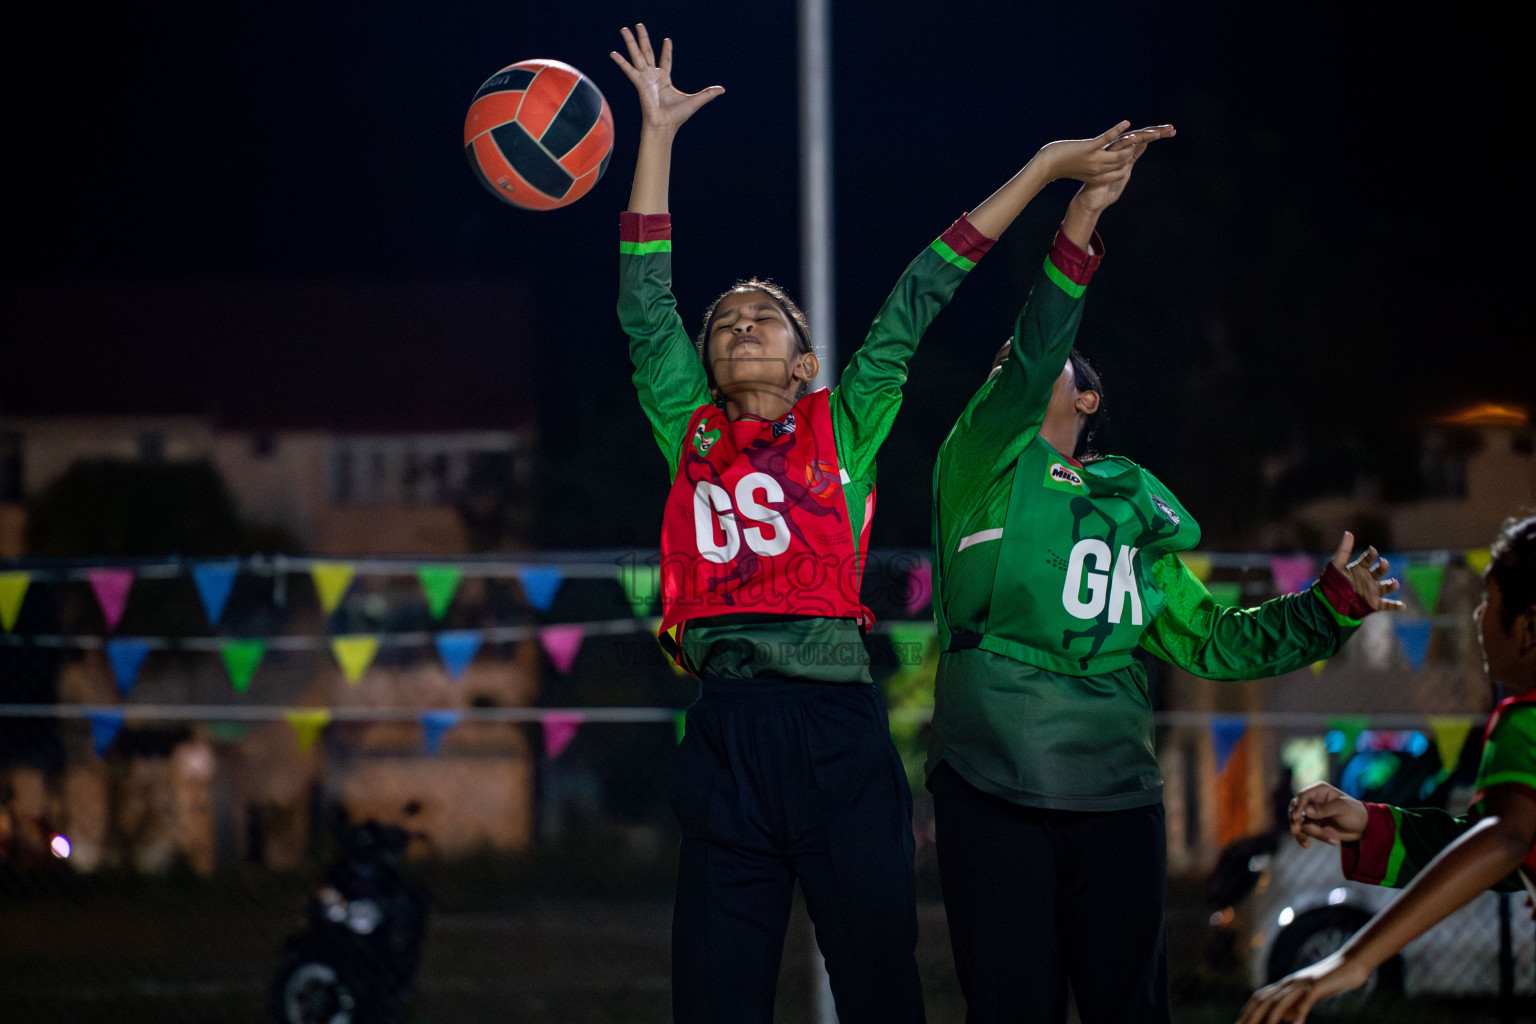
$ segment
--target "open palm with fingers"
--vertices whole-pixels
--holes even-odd
[[[1359,557],[1350,562],[1349,556],[1353,548],[1354,538],[1351,532],[1345,531],[1330,563],[1348,578],[1356,593],[1366,601],[1373,611],[1384,610],[1394,611],[1404,609],[1404,603],[1388,596],[1399,591],[1401,586],[1398,580],[1387,576],[1391,566],[1388,559],[1380,557],[1376,548],[1370,547]]]
[[[695,93],[683,93],[672,84],[672,43],[670,38],[664,38],[659,61],[654,53],[647,30],[643,24],[637,24],[633,32],[627,27],[621,30],[629,55],[627,60],[615,50],[610,55],[636,88],[640,99],[644,128],[674,131],[704,104],[724,93],[724,87],[713,86]]]

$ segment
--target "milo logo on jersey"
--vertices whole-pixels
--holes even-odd
[[[1080,474],[1073,468],[1062,462],[1051,462],[1046,471],[1043,485],[1048,488],[1076,495],[1084,494],[1086,490],[1085,484]]]

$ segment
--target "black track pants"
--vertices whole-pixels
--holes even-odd
[[[910,790],[890,738],[884,701],[873,686],[774,681],[706,680],[702,697],[688,710],[685,736],[678,750],[672,803],[683,831],[673,926],[673,1006],[678,1024],[769,1024],[795,881],[799,880],[826,964],[840,1024],[904,1024],[925,1020],[914,950],[917,936]]]
[[[1084,1024],[1168,1024],[1170,1019],[1164,921],[1166,854],[1164,813],[1161,804],[1104,813],[1025,808],[977,790],[944,762],[933,771],[928,784],[934,798],[938,863],[957,974],[967,1002],[967,1024],[1063,1024],[1067,1019],[1068,980]]]

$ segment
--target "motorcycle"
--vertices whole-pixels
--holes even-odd
[[[307,926],[287,939],[269,991],[269,1013],[272,1024],[393,1024],[401,1019],[412,997],[429,907],[428,895],[402,872],[400,860],[414,833],[402,827],[371,821],[352,826],[339,814],[335,826],[340,852],[307,902]],[[418,808],[407,806],[407,819]]]

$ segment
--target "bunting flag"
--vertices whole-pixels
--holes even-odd
[[[356,684],[365,672],[376,656],[380,642],[378,636],[368,635],[350,635],[331,638],[331,646],[335,657],[342,668],[348,684]]]
[[[1206,588],[1215,603],[1223,607],[1242,607],[1242,591],[1241,584],[1236,582],[1214,582],[1206,584]]]
[[[134,570],[126,568],[89,569],[87,575],[106,621],[109,630],[115,630],[124,612],[128,595],[134,581]]]
[[[429,613],[434,621],[441,620],[445,615],[462,581],[463,573],[459,567],[450,565],[423,566],[418,569],[417,576],[428,604]]]
[[[1316,574],[1316,563],[1313,557],[1308,555],[1273,555],[1268,559],[1277,594],[1286,594],[1299,593],[1311,586]]]
[[[125,720],[124,712],[117,710],[94,711],[88,715],[94,752],[98,758],[104,757],[121,730]]]
[[[238,562],[195,563],[190,570],[210,626],[217,627],[223,615],[240,567]]]
[[[234,690],[241,693],[247,692],[254,674],[267,649],[267,643],[260,639],[245,639],[222,641],[219,649]]]
[[[238,742],[244,740],[251,732],[251,723],[247,721],[214,720],[203,723],[203,732],[211,739],[216,742]]]
[[[1453,772],[1459,760],[1460,754],[1473,724],[1469,720],[1447,716],[1429,716],[1428,720],[1442,767],[1441,773],[1442,777],[1447,776]]]
[[[430,756],[438,753],[444,735],[460,721],[462,716],[461,712],[456,710],[433,710],[422,713],[419,720],[423,733],[424,750]]]
[[[444,631],[435,635],[434,643],[451,681],[458,682],[469,665],[474,659],[481,644],[480,632],[467,630],[465,631]]]
[[[1327,663],[1327,659],[1321,659],[1310,664],[1310,669],[1314,677],[1320,677],[1323,673]]]
[[[647,615],[660,592],[660,567],[648,565],[629,565],[619,567],[619,578],[633,613],[637,617]]]
[[[7,633],[13,629],[17,620],[19,611],[30,583],[30,573],[18,571],[0,572],[0,624]]]
[[[517,570],[517,576],[525,598],[538,611],[548,611],[563,582],[563,572],[557,567],[522,567]]]
[[[686,710],[679,710],[674,715],[674,723],[675,739],[676,743],[680,744],[685,736],[686,726]]]
[[[324,614],[329,615],[335,611],[350,585],[355,573],[355,567],[349,563],[322,563],[313,564],[311,574]]]
[[[1326,727],[1329,732],[1339,732],[1342,743],[1337,751],[1329,750],[1338,754],[1341,763],[1352,757],[1360,734],[1369,726],[1369,719],[1363,716],[1339,716],[1328,720]]]
[[[1418,597],[1425,613],[1431,615],[1435,612],[1441,592],[1445,569],[1444,564],[1408,564],[1398,575],[1399,579],[1403,579]]]
[[[1235,747],[1246,731],[1246,723],[1244,717],[1237,715],[1213,715],[1210,724],[1218,774],[1223,771]]]
[[[539,639],[543,648],[553,664],[563,674],[568,674],[573,667],[584,637],[584,627],[580,624],[542,626],[538,632]]]
[[[139,674],[150,648],[146,640],[139,638],[113,638],[106,642],[105,649],[120,693],[126,696],[136,683]]]
[[[285,712],[284,716],[294,731],[300,752],[307,752],[312,748],[322,732],[331,720],[331,712],[325,708],[304,708],[302,709],[291,709]]]
[[[1432,623],[1427,619],[1405,620],[1393,615],[1392,624],[1404,652],[1412,668],[1416,671],[1420,669],[1425,661]]]
[[[577,733],[579,727],[585,720],[585,716],[578,712],[550,712],[541,716],[546,757],[553,759],[558,758]]]
[[[906,611],[910,614],[914,615],[929,609],[932,598],[932,571],[930,563],[925,559],[912,568],[908,578],[906,590]]]
[[[1468,550],[1464,554],[1465,561],[1469,568],[1479,575],[1486,570],[1491,561],[1491,550],[1485,547],[1481,548]]]
[[[1193,552],[1182,552],[1178,556],[1185,566],[1200,582],[1204,583],[1209,579],[1212,568],[1212,563],[1209,556]]]
[[[892,622],[890,626],[890,635],[898,669],[907,669],[916,668],[921,662],[926,654],[929,641],[935,634],[926,622]]]

